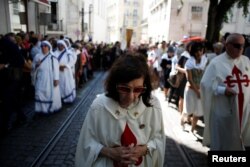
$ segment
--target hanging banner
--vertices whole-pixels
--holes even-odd
[[[133,33],[133,29],[126,29],[126,36],[127,48],[130,48],[131,41]]]

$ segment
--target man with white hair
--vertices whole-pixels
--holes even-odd
[[[75,64],[75,60],[74,60],[69,52],[68,52],[66,43],[62,40],[57,41],[57,45],[58,49],[54,53],[57,58],[59,62],[60,76],[60,88],[62,101],[65,103],[71,103],[75,100],[76,94],[75,82],[74,79],[72,69],[71,67]]]
[[[211,150],[245,150],[245,148],[250,146],[250,74],[250,62],[248,58],[242,55],[245,42],[244,38],[242,35],[234,33],[227,37],[225,47],[226,51],[212,60],[206,70],[201,81],[201,99],[203,104],[205,125],[204,135],[204,139],[203,141],[205,145],[210,145]]]

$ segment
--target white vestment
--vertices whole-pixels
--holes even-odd
[[[73,76],[75,76],[75,64],[77,60],[77,54],[74,48],[70,48],[69,47],[68,52],[71,56],[72,58],[73,59],[71,65],[72,63],[71,69],[73,73]],[[74,79],[75,81],[75,78]]]
[[[129,135],[130,136],[127,141],[136,145],[149,145],[150,153],[143,157],[139,167],[161,167],[163,166],[165,150],[165,138],[162,117],[162,113],[159,101],[154,96],[151,103],[154,107],[146,107],[140,98],[139,102],[128,109],[121,108],[117,102],[103,94],[94,100],[83,124],[78,142],[76,154],[76,167],[112,167],[114,162],[114,161],[103,156],[99,156],[100,151],[104,146],[109,147],[122,146],[123,136]],[[135,139],[130,139],[132,135]],[[129,165],[129,167],[136,166],[134,165]]]
[[[201,83],[201,96],[204,112],[205,127],[204,134],[204,138],[203,142],[206,146],[210,144],[211,150],[244,150],[244,146],[250,146],[250,113],[249,115],[250,107],[250,62],[248,58],[244,56],[234,59],[230,58],[226,52],[214,58],[207,67],[203,76]],[[222,93],[218,94],[218,89],[226,89],[224,88],[229,87],[237,92],[237,95],[228,97]],[[242,118],[241,120],[240,112],[242,111]],[[242,105],[242,110],[240,108]]]
[[[61,98],[59,86],[54,86],[54,80],[59,80],[59,66],[58,61],[50,52],[48,56],[43,55],[45,54],[39,53],[34,58],[32,66],[33,72],[34,81],[35,91],[35,111],[37,112],[50,113],[56,111],[58,111],[61,107],[62,106],[61,102]],[[35,66],[40,62],[42,63],[37,67]]]
[[[63,71],[60,71],[60,79],[59,86],[60,84],[61,97],[64,103],[71,103],[75,100],[76,94],[75,83],[73,74],[71,66],[72,67],[74,64],[74,60],[71,55],[67,50],[59,51],[58,49],[55,53],[55,57],[56,56],[58,60],[60,65],[65,65],[66,69],[65,67]]]

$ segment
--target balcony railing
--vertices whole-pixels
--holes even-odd
[[[59,21],[56,22],[58,23],[50,23],[48,26],[47,30],[50,31],[63,31],[63,21],[61,20]]]

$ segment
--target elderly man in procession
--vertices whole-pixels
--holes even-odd
[[[250,70],[250,62],[248,58],[242,54],[245,42],[244,38],[242,35],[234,33],[228,36],[225,46],[226,51],[220,55],[214,58],[208,66],[203,76],[201,83],[201,96],[203,104],[205,124],[204,137],[203,141],[205,145],[210,145],[211,150],[244,150],[250,146]]]

